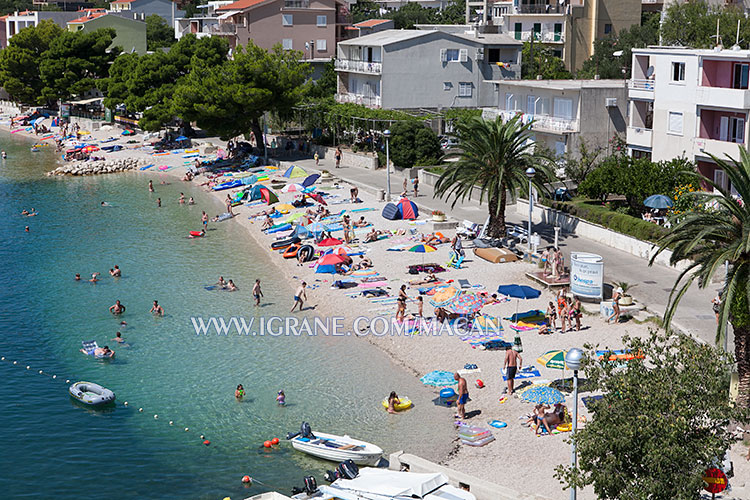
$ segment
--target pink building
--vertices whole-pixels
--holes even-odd
[[[245,45],[250,39],[258,46],[268,49],[279,43],[284,49],[302,51],[306,60],[330,60],[335,54],[337,40],[342,39],[344,27],[348,25],[349,14],[345,4],[332,0],[240,0],[216,9],[222,27],[215,34],[229,37],[230,46]]]

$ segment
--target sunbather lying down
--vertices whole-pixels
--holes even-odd
[[[369,242],[373,242],[378,240],[380,236],[386,234],[382,231],[374,229],[367,233],[367,234],[364,240],[365,243]]]
[[[439,232],[435,233],[426,234],[421,234],[420,241],[421,243],[426,244],[434,245],[443,243],[448,240]]]
[[[420,285],[432,283],[438,281],[438,278],[433,274],[435,273],[430,273],[426,278],[417,280],[413,280],[409,281],[410,286],[411,285]]]

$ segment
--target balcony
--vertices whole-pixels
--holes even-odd
[[[378,62],[371,62],[342,59],[335,59],[335,69],[341,71],[355,72],[359,73],[374,74],[378,75],[382,73],[382,63]]]
[[[222,23],[220,24],[215,24],[208,26],[208,32],[214,35],[235,35],[237,31],[237,24],[233,23]],[[206,32],[206,27],[204,27],[203,31]]]
[[[633,99],[652,100],[654,99],[654,95],[655,81],[652,79],[632,79],[628,81],[629,98]]]
[[[565,39],[563,32],[544,31],[540,32],[526,31],[521,32],[521,41],[527,42],[531,41],[533,35],[535,42],[544,43],[564,43]],[[518,32],[515,32],[516,40],[517,38]]]
[[[634,146],[638,147],[652,149],[652,129],[628,126],[626,134],[627,144],[630,146]]]
[[[574,133],[579,131],[579,124],[578,120],[572,120],[544,115],[531,115],[533,119],[533,124],[532,129],[537,131],[556,134]],[[527,115],[521,112],[505,111],[501,111],[500,114],[506,122],[518,114]]]
[[[733,158],[738,158],[739,154],[739,148],[745,147],[743,144],[727,141],[699,138],[695,138],[693,141],[693,155],[698,156],[707,157],[711,154],[719,158],[725,158],[725,154]]]
[[[696,94],[696,104],[700,106],[705,106],[718,107],[732,109],[746,109],[750,108],[750,90],[735,89],[716,87],[698,86]]]
[[[565,9],[558,5],[548,5],[520,5],[515,8],[513,13],[518,14],[565,14]]]
[[[340,103],[354,103],[359,105],[363,105],[367,107],[374,108],[380,108],[382,104],[381,97],[379,96],[367,96],[363,95],[346,93],[347,94],[336,94],[336,101]]]

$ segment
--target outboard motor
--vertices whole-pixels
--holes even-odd
[[[302,422],[300,430],[300,433],[299,433],[301,437],[311,439],[315,439],[315,437],[313,433],[312,432],[310,424],[307,422]]]
[[[317,482],[314,476],[305,476],[303,480],[304,482],[304,490],[308,495],[312,495],[318,491]]]
[[[350,459],[349,459],[341,463],[340,463],[336,470],[337,474],[339,478],[350,479],[354,479],[358,476],[359,472],[358,466]]]
[[[324,478],[327,482],[332,483],[339,478],[336,472],[336,471],[331,470],[327,470],[324,476]]]

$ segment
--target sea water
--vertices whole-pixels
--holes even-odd
[[[352,338],[196,335],[189,318],[217,316],[255,318],[287,315],[291,304],[291,290],[262,252],[233,221],[210,225],[207,239],[187,239],[188,230],[199,230],[202,209],[212,216],[224,210],[197,188],[165,176],[153,176],[156,193],[148,193],[147,176],[131,173],[78,178],[50,178],[43,174],[54,167],[53,148],[31,154],[29,141],[0,133],[0,147],[9,154],[0,166],[0,357],[0,427],[3,431],[0,459],[0,490],[3,498],[242,498],[273,488],[287,493],[309,473],[322,482],[323,471],[336,465],[295,452],[283,438],[288,431],[296,431],[304,419],[316,430],[350,435],[379,444],[387,453],[402,449],[436,458],[449,450],[450,411],[433,405],[434,394],[366,341]],[[115,391],[118,400],[114,408],[95,410],[70,400],[67,381],[93,381]],[[415,400],[415,408],[399,415],[388,415],[379,403],[392,389]],[[113,361],[98,361],[78,351],[83,340],[94,340],[117,351]],[[221,275],[236,282],[241,291],[232,293],[204,289]],[[253,307],[250,292],[255,278],[262,280],[264,308]],[[113,317],[107,310],[118,299],[128,308],[122,317]],[[154,299],[167,311],[163,319],[148,313]],[[75,272],[87,280],[93,272],[101,272],[100,283],[75,282]],[[194,206],[179,205],[180,191],[197,199]],[[261,444],[275,436],[282,444],[268,451]],[[288,405],[279,408],[274,397],[283,388]],[[237,402],[233,390],[243,383],[247,397]],[[120,346],[110,339],[120,330],[129,346]],[[113,280],[107,272],[117,263],[123,278]],[[321,281],[308,295],[331,293]],[[257,479],[252,488],[241,485],[243,474]],[[33,207],[40,215],[25,218],[19,212]]]

